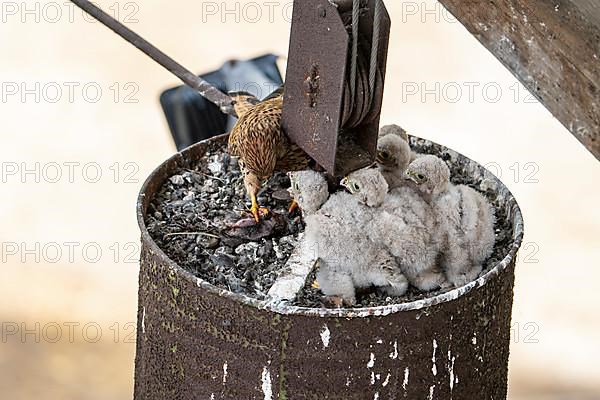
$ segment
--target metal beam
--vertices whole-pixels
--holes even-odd
[[[494,0],[489,1],[473,0],[439,0],[488,50],[489,50],[518,78],[539,101],[547,107],[596,158],[600,160],[600,3],[596,0]]]

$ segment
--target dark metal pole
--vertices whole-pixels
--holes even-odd
[[[204,80],[200,78],[164,53],[139,35],[87,0],[70,0],[76,5],[136,47],[179,78],[187,85],[194,89],[201,95],[219,107],[223,113],[236,116],[231,97],[225,94]]]

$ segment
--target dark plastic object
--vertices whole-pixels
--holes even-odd
[[[160,101],[177,148],[180,151],[198,142],[227,132],[235,120],[222,113],[218,107],[208,101],[188,86],[181,86],[165,91],[160,97]],[[270,54],[246,61],[227,61],[220,70],[203,75],[201,77],[224,92],[245,90],[261,98],[265,97],[282,84],[282,78],[276,63],[278,57]]]
[[[190,148],[166,161],[149,178],[142,189],[137,210],[142,239],[134,400],[190,399],[221,400],[319,400],[458,399],[499,400],[506,399],[511,317],[516,255],[523,239],[523,222],[519,207],[509,190],[494,176],[478,164],[447,148],[421,139],[411,138],[415,150],[444,156],[483,184],[479,189],[494,192],[500,216],[510,222],[512,242],[504,249],[506,257],[475,282],[435,297],[397,305],[356,309],[313,309],[271,304],[217,288],[194,276],[167,257],[151,238],[145,224],[145,217],[150,203],[166,180],[180,169],[195,167],[210,143],[226,143],[228,136],[220,136]]]

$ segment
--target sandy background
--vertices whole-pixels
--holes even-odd
[[[157,99],[160,92],[178,81],[98,24],[90,22],[63,2],[3,2],[0,19],[1,132],[0,159],[0,236],[2,264],[0,268],[0,319],[3,331],[0,343],[0,392],[5,399],[131,399],[134,352],[133,330],[136,312],[138,232],[135,217],[135,201],[141,183],[153,168],[175,151]],[[440,142],[494,168],[518,198],[525,215],[527,233],[517,272],[510,385],[510,399],[600,399],[599,332],[600,252],[600,164],[473,38],[436,3],[387,1],[393,24],[383,121],[402,124],[413,133]],[[263,2],[122,1],[98,0],[99,4],[198,73],[214,69],[227,59],[252,57],[266,52],[287,53],[291,4],[287,1],[269,7]]]

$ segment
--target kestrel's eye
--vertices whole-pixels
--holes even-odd
[[[351,185],[353,191],[358,192],[360,191],[360,185],[354,182]]]

